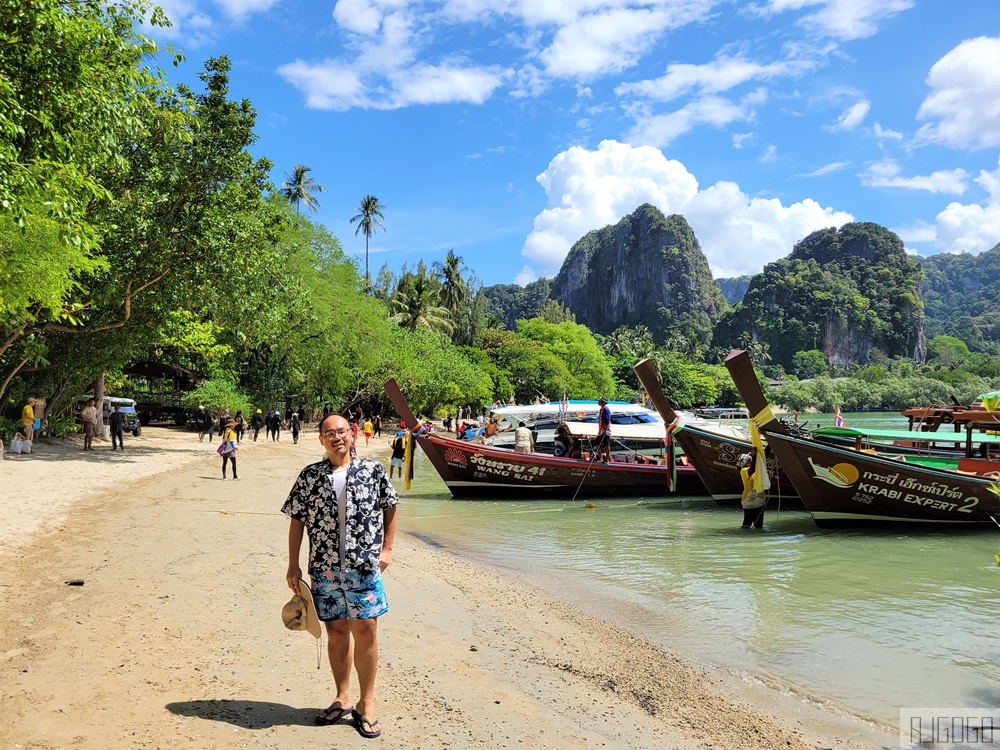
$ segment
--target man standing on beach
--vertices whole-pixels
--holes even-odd
[[[95,399],[90,399],[86,407],[82,409],[80,415],[83,423],[84,433],[84,446],[83,450],[93,450],[92,446],[92,442],[97,430],[99,419]]]
[[[350,714],[360,735],[367,738],[378,737],[382,730],[375,711],[374,691],[378,657],[377,618],[388,612],[381,574],[391,563],[398,498],[380,461],[366,458],[351,458],[352,434],[350,423],[336,411],[320,421],[318,437],[326,452],[324,460],[304,467],[281,510],[291,518],[289,529],[289,563],[285,582],[297,594],[302,575],[299,560],[304,531],[310,540],[308,572],[318,616],[325,624],[329,640],[328,651],[337,692],[334,702],[314,719],[318,725],[335,724]],[[356,707],[351,705],[349,694],[353,636],[353,660],[358,676],[360,695]]]
[[[398,467],[399,476],[401,480],[403,476],[405,453],[404,430],[400,429],[396,434],[393,440],[389,443],[392,450],[389,474],[390,480],[393,476],[394,472]]]
[[[124,451],[123,435],[126,422],[126,415],[121,412],[121,405],[116,405],[113,412],[109,416],[109,425],[112,444],[112,450],[116,450],[116,444]]]
[[[23,408],[21,415],[21,432],[25,440],[32,441],[34,437],[33,433],[35,417],[34,412],[34,407],[36,403],[36,398],[30,397]]]

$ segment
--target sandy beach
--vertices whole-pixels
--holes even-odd
[[[2,661],[0,748],[296,748],[389,746],[396,748],[796,748],[882,748],[899,746],[888,729],[835,712],[794,692],[753,679],[740,679],[662,650],[619,626],[587,617],[569,603],[538,597],[529,582],[414,539],[403,525],[385,582],[392,611],[380,621],[379,717],[385,731],[375,742],[361,738],[349,724],[317,728],[312,717],[332,700],[333,684],[326,662],[318,669],[315,639],[283,628],[279,611],[291,594],[284,584],[287,520],[278,511],[300,467],[322,455],[313,431],[294,446],[288,433],[277,443],[245,443],[238,456],[242,481],[222,481],[214,443],[200,443],[193,434],[153,426],[116,453],[105,440],[85,454],[77,441],[42,443],[34,455],[0,461],[0,604],[0,653]],[[361,455],[387,456],[386,441],[374,441]]]

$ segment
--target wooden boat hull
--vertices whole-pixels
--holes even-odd
[[[674,438],[704,483],[709,493],[719,505],[739,505],[743,491],[743,482],[740,472],[752,450],[752,446],[748,443],[717,435],[697,428],[684,426],[681,430],[674,432]],[[794,489],[776,458],[772,456],[767,460],[768,472],[772,486],[769,494],[776,497],[780,495],[782,500],[793,500],[796,496]]]
[[[753,453],[753,447],[749,442],[718,434],[696,427],[684,425],[672,431],[672,436],[705,485],[712,498],[721,506],[739,506],[743,492],[743,482],[740,471]],[[635,365],[633,369],[661,416],[668,425],[674,423],[678,416],[669,400],[663,392],[651,361],[643,360]],[[768,471],[772,486],[770,497],[783,503],[790,500],[799,507],[794,489],[777,460],[773,456],[768,459]]]
[[[668,466],[641,464],[603,463],[533,454],[523,454],[478,443],[457,440],[432,433],[421,432],[414,438],[454,496],[466,498],[497,498],[515,500],[531,498],[622,497],[704,496],[708,492],[692,466],[677,467],[675,484],[671,487],[672,474]],[[414,426],[417,421],[393,379],[383,385],[391,402],[407,425]]]
[[[789,434],[787,428],[775,419],[760,424],[761,431],[817,525],[824,527],[864,524],[971,525],[994,523],[993,515],[1000,512],[1000,501],[993,490],[994,480],[950,470],[908,463],[901,459],[846,449]],[[733,351],[724,362],[752,415],[766,415],[769,406],[757,380],[749,356],[744,351]]]
[[[798,491],[802,501],[818,525],[825,527],[871,523],[993,524],[990,514],[1000,511],[997,495],[993,491],[994,482],[989,479],[911,464],[877,455],[858,452],[791,436],[768,433],[769,442]]]
[[[671,490],[669,467],[618,463],[605,464],[583,460],[560,458],[536,454],[525,454],[431,434],[416,436],[416,440],[454,496],[465,498],[499,498],[515,500],[533,497],[662,497],[674,494],[685,496],[704,496],[708,492],[692,467],[678,467],[676,490]]]

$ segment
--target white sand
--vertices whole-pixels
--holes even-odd
[[[290,595],[284,584],[287,519],[277,512],[299,468],[321,455],[313,433],[295,447],[288,436],[279,443],[246,444],[239,455],[241,482],[222,482],[214,444],[199,444],[196,435],[149,427],[121,454],[98,442],[98,451],[83,453],[79,443],[40,446],[38,454],[0,462],[0,662],[2,666],[0,748],[262,748],[373,747],[348,725],[320,728],[311,724],[318,707],[328,705],[334,690],[327,666],[318,671],[312,638],[283,629],[278,612]],[[384,728],[382,742],[394,748],[744,748],[895,748],[895,738],[880,727],[826,712],[816,704],[752,681],[742,682],[678,658],[617,627],[587,617],[565,602],[540,603],[523,581],[408,538],[403,527],[385,582],[392,609],[380,622],[379,712]],[[84,579],[84,586],[66,586],[69,579]]]

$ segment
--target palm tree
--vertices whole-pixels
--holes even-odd
[[[461,274],[464,263],[462,258],[456,255],[453,249],[448,252],[444,264],[435,260],[433,267],[439,275],[441,283],[440,299],[444,306],[454,313],[467,296],[466,284]]]
[[[411,331],[419,327],[428,330],[440,330],[451,335],[453,327],[448,310],[439,305],[440,299],[438,293],[429,283],[426,275],[416,275],[409,284],[397,290],[392,299],[392,308],[395,313],[390,320]]]
[[[290,174],[286,173],[286,180],[283,184],[280,191],[296,209],[297,213],[300,213],[300,204],[304,204],[310,212],[316,212],[321,205],[312,193],[325,193],[325,188],[321,185],[315,183],[314,179],[307,174],[312,168],[297,163]]]
[[[355,234],[363,233],[366,239],[366,254],[365,258],[366,276],[366,295],[370,290],[370,279],[368,262],[369,250],[369,240],[377,228],[384,228],[382,222],[384,218],[382,211],[384,207],[375,196],[365,195],[356,209],[359,213],[350,219],[351,225],[358,221],[358,227]]]

